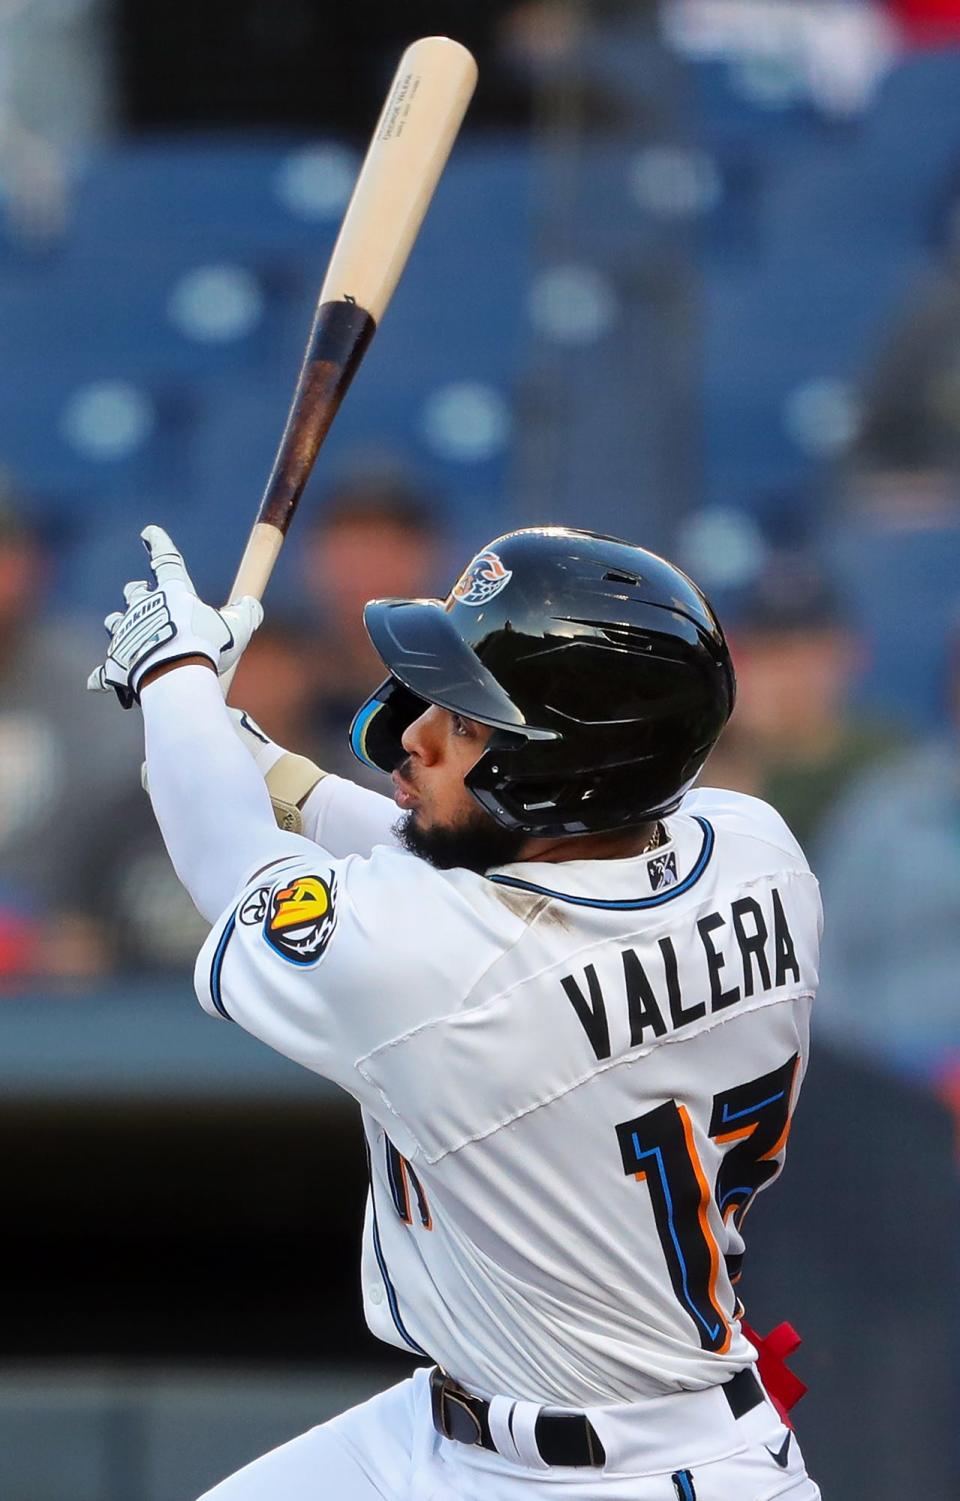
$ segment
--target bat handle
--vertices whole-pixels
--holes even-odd
[[[234,581],[229,594],[228,602],[233,602],[244,596],[251,595],[259,600],[263,595],[279,554],[284,539],[283,534],[277,527],[265,522],[258,522],[254,527],[249,538]],[[229,691],[238,663],[219,678],[225,699],[229,695]]]

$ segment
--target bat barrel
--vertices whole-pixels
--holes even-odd
[[[468,49],[447,37],[425,37],[413,43],[403,54],[359,175],[327,271],[283,437],[230,596],[262,596],[319,449],[394,290],[435,189],[476,84],[477,66]]]
[[[451,150],[477,81],[477,64],[468,50],[451,38],[434,36],[419,39],[406,49],[400,61],[347,210],[321,292],[321,301],[351,296],[379,322],[395,288]]]

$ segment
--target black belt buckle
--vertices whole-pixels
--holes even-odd
[[[430,1375],[433,1426],[445,1438],[499,1452],[490,1433],[488,1417],[489,1403],[467,1391],[437,1366]],[[602,1443],[585,1414],[565,1413],[541,1413],[535,1423],[535,1440],[542,1459],[549,1465],[581,1467],[600,1467],[606,1462]]]
[[[435,1428],[446,1438],[470,1445],[484,1445],[483,1426],[479,1417],[471,1407],[468,1394],[457,1387],[438,1366],[430,1375],[432,1414]]]

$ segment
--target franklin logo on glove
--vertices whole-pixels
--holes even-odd
[[[143,677],[158,666],[192,657],[205,657],[219,674],[228,670],[239,658],[264,616],[260,603],[249,595],[219,610],[200,601],[181,555],[167,533],[158,526],[147,526],[142,533],[155,583],[138,579],[127,583],[123,591],[127,609],[109,614],[103,622],[111,638],[105,661],[88,677],[87,688],[94,691],[114,690],[124,709],[138,702]]]

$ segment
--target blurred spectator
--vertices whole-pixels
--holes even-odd
[[[846,706],[851,686],[861,664],[862,646],[823,570],[808,555],[774,555],[744,601],[731,614],[730,638],[738,677],[738,697],[733,719],[708,765],[706,780],[765,798],[781,812],[802,844],[813,847],[827,811],[851,776],[897,749],[902,739],[891,727],[855,716]]]
[[[580,8],[551,0],[521,0],[505,12],[499,21],[499,43],[503,55],[516,66],[525,69],[537,77],[549,77],[557,67],[566,63],[581,41],[586,17]],[[593,11],[609,8],[597,5]]]
[[[112,28],[112,0],[0,0],[0,35],[2,42],[4,100],[25,126],[60,147],[79,147],[110,133],[116,120],[116,93],[113,75]]]
[[[912,448],[918,459],[915,468],[906,464],[866,470],[851,476],[845,485],[844,504],[847,518],[879,534],[937,530],[954,531],[960,518],[960,475],[933,462],[923,463],[920,454],[925,426],[920,418],[907,436],[909,421],[905,418],[903,424],[904,439]]]
[[[924,1068],[942,1050],[952,1049],[960,1058],[960,1011],[957,978],[960,973],[960,637],[954,643],[950,690],[951,731],[911,750],[890,765],[856,779],[833,812],[819,867],[826,913],[820,1025],[856,1049],[887,1051]]]
[[[63,233],[67,209],[68,155],[106,133],[112,125],[115,111],[107,0],[0,0],[0,192],[5,204],[11,238],[21,244],[41,248]]]
[[[683,92],[663,45],[657,7],[630,0],[593,0],[586,6],[576,0],[523,0],[504,11],[498,26],[499,53],[507,67],[518,77],[528,81],[536,96],[540,121],[566,131],[637,132],[648,142],[673,127],[677,100]],[[671,97],[666,108],[660,97],[665,93]]]
[[[960,474],[930,463],[926,467],[873,469],[848,477],[831,546],[870,650],[868,661],[857,685],[859,701],[873,705],[878,713],[925,732],[945,727],[947,718],[943,684],[947,668],[945,623],[955,610],[960,569]]]
[[[925,525],[960,518],[960,163],[956,163],[935,205],[930,230],[935,262],[916,280],[903,305],[891,319],[889,329],[863,384],[858,437],[852,455],[855,468],[852,497],[855,509],[870,511],[878,499],[880,521],[889,521],[894,508],[901,524]]]
[[[142,737],[136,715],[117,714],[115,705],[85,691],[86,676],[102,654],[102,636],[76,623],[46,618],[43,584],[48,562],[40,542],[15,512],[10,492],[0,491],[0,979],[26,975],[90,975],[109,967],[113,930],[95,915],[99,871],[91,858],[129,788],[136,785]]]
[[[317,631],[303,618],[278,616],[271,612],[268,604],[266,617],[244,654],[230,691],[230,702],[246,709],[275,742],[301,754],[315,756],[318,752],[313,714],[319,679]]]
[[[113,967],[125,973],[190,973],[208,928],[177,879],[152,812],[149,800],[139,785],[139,770],[123,802],[113,810],[109,826],[102,830],[96,853],[96,883],[90,899],[103,930],[110,934],[110,957]]]
[[[904,40],[923,46],[935,46],[956,43],[960,35],[960,0],[883,0],[885,4],[901,26]]]
[[[861,113],[869,106],[876,89],[895,60],[901,39],[899,29],[884,4],[867,0],[663,0],[663,22],[668,39],[680,52],[697,59],[725,58],[741,68],[744,91],[771,97],[806,99],[826,115],[840,118]]]
[[[918,501],[918,521],[923,525],[929,486],[912,484],[912,476],[938,476],[940,490],[949,492],[938,502],[941,513],[947,505],[955,518],[960,511],[960,491],[955,480],[960,470],[960,235],[945,264],[916,288],[907,307],[893,327],[867,381],[863,395],[863,412],[855,457],[865,471],[864,482],[868,491],[875,475],[897,477],[902,514],[907,521]]]
[[[383,667],[370,644],[362,622],[363,604],[376,597],[428,597],[446,593],[450,580],[444,580],[443,546],[431,499],[399,470],[386,467],[357,471],[338,485],[306,539],[301,556],[305,586],[315,613],[312,644],[316,688],[312,714],[313,740],[325,769],[363,780],[362,768],[349,751],[348,730],[356,709],[385,674]]]

